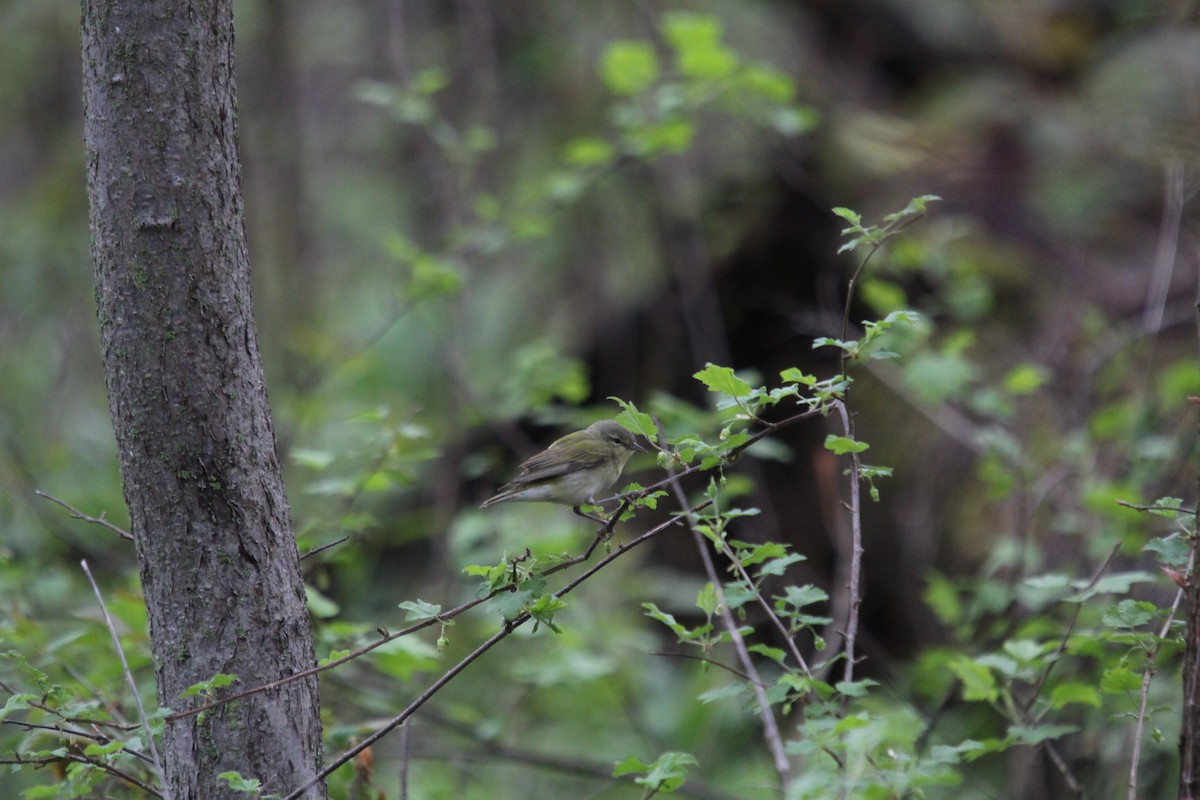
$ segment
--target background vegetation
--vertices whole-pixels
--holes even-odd
[[[737,435],[796,413],[794,396],[738,421],[768,391],[837,377],[841,350],[812,341],[872,336],[860,323],[910,309],[850,364],[846,403],[868,464],[893,468],[863,499],[863,597],[854,680],[820,672],[821,640],[844,633],[850,459],[824,443],[847,433],[837,414],[794,422],[721,471],[682,481],[692,499],[723,478],[709,530],[741,543],[762,595],[800,631],[794,640],[815,674],[802,671],[764,609],[716,593],[690,534],[674,527],[584,582],[547,626],[521,628],[437,694],[409,723],[334,777],[332,795],[496,797],[641,797],[638,766],[675,752],[696,797],[774,797],[780,778],[744,679],[679,653],[735,664],[718,608],[736,605],[788,746],[792,796],[1064,797],[1171,794],[1178,773],[1179,631],[1171,612],[1186,559],[1195,502],[1196,266],[1193,205],[1200,99],[1200,37],[1192,3],[1096,2],[507,2],[304,4],[249,0],[236,4],[242,147],[260,336],[301,551],[349,538],[305,561],[322,657],[403,628],[417,598],[448,608],[473,599],[481,584],[465,567],[586,549],[594,530],[560,508],[476,508],[518,460],[563,430],[619,411],[614,395],[656,415],[675,444],[701,438],[718,452],[738,445]],[[0,757],[43,754],[44,768],[0,773],[6,796],[134,796],[138,791],[75,759],[86,742],[18,722],[93,731],[86,719],[137,719],[79,559],[93,566],[145,699],[154,697],[132,548],[110,530],[73,519],[38,490],[125,525],[98,351],[88,254],[76,5],[14,0],[1,11],[0,131],[0,594],[5,708]],[[502,608],[487,605],[323,674],[329,754],[369,734],[500,626]],[[871,227],[923,194],[943,198],[865,263],[844,332],[846,283],[870,251]],[[671,496],[615,529],[618,546],[680,507]],[[665,475],[651,458],[633,461],[626,476],[647,486]],[[117,750],[88,756],[137,773],[137,757]],[[726,381],[694,379],[708,362],[738,371]]]

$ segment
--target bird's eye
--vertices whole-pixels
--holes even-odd
[[[611,441],[615,444],[619,445],[622,444],[622,440],[618,436],[614,436]]]

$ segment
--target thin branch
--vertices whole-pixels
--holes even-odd
[[[13,758],[0,758],[0,764],[21,764],[41,767],[62,760],[67,760],[90,765],[139,788],[151,796],[161,798],[167,797],[163,792],[115,766],[74,753],[68,752],[58,756],[31,758],[22,758],[19,753]]]
[[[1053,741],[1048,740],[1043,743],[1044,749],[1074,795],[1082,800],[1087,796],[1085,791],[1068,764],[1057,748]]]
[[[1139,704],[1133,738],[1133,748],[1128,783],[1127,800],[1137,800],[1137,779],[1142,743],[1142,736],[1147,718],[1147,711],[1151,679],[1154,673],[1154,662],[1160,648],[1160,643],[1167,635],[1184,597],[1184,593],[1182,589],[1177,592],[1169,613],[1158,633],[1160,642],[1156,642],[1148,655],[1148,663],[1143,672]],[[1188,572],[1191,573],[1191,563]]]
[[[1083,607],[1083,603],[1075,603],[1075,609],[1061,637],[1055,652],[1050,656],[1046,667],[1035,684],[1031,693],[1021,705],[1022,711],[1028,712],[1032,706],[1067,646],[1069,639]],[[1121,543],[1117,542],[1111,549],[1107,556],[1084,587],[1083,591],[1090,589],[1098,582],[1119,551]]]
[[[346,751],[299,787],[282,799],[295,800],[304,794],[307,790],[403,723],[435,694],[477,659],[533,617],[528,611],[523,611],[456,664],[429,686],[402,711],[356,745]],[[676,520],[672,519],[661,523],[621,546],[551,595],[556,598],[561,598],[625,553],[657,535],[675,524]],[[690,509],[688,513],[693,514],[709,505],[711,501],[705,501]]]
[[[211,700],[193,708],[180,711],[166,717],[167,722],[172,722],[199,714],[213,708],[243,699],[249,696],[274,689],[331,669],[358,658],[391,641],[416,632],[437,623],[447,621],[485,602],[505,590],[499,589],[483,597],[467,602],[451,610],[420,621],[394,633],[385,632],[380,638],[341,657],[309,669],[234,694]]]
[[[10,718],[0,720],[0,724],[12,725],[29,730],[39,730],[56,733],[62,738],[79,738],[105,745],[109,744],[115,738],[98,733],[92,733],[56,725],[49,725],[36,723]],[[121,751],[149,763],[153,763],[150,758],[143,753],[124,745]]]
[[[1142,512],[1165,511],[1171,511],[1191,515],[1195,515],[1197,510],[1180,507],[1152,505],[1152,506],[1135,504],[1119,499],[1115,501],[1118,505]]]
[[[498,758],[540,769],[553,771],[578,777],[611,782],[613,777],[611,763],[532,751],[502,744],[494,739],[482,736],[471,726],[455,722],[426,709],[419,715],[422,722],[426,719],[465,737],[480,748],[478,753],[468,752],[463,747],[455,747],[449,755],[426,751],[417,754],[421,758],[473,763],[481,761],[485,758]],[[699,800],[735,800],[732,796],[705,784],[701,781],[690,779],[675,791],[681,796],[693,797]]]
[[[67,510],[73,518],[102,526],[114,532],[124,539],[133,541],[134,537],[131,533],[110,522],[106,519],[106,512],[102,512],[99,517],[93,517],[82,512],[65,501],[40,490],[35,490],[35,494],[56,504]]]
[[[648,655],[695,660],[720,668],[750,683],[755,683],[760,686],[766,687],[758,677],[739,670],[732,666],[708,657],[691,653],[660,651],[651,651]]]
[[[134,699],[145,734],[149,751],[162,788],[161,795],[168,800],[172,799],[154,740],[154,736],[136,685],[129,667],[114,624],[105,604],[98,586],[85,559],[79,562],[93,590],[121,663],[126,680]]]
[[[336,546],[349,540],[349,536],[344,536],[340,538],[328,543],[311,549],[300,557],[300,561],[306,559],[319,553]]]
[[[849,604],[845,630],[843,637],[843,648],[846,658],[843,681],[852,682],[856,656],[855,652],[859,622],[859,611],[862,603],[861,588],[861,567],[863,554],[861,516],[861,463],[857,452],[852,450],[850,454],[851,460],[850,491],[851,554],[848,585]],[[839,401],[835,406],[841,418],[846,437],[854,440],[854,427],[852,417],[848,412],[844,403]]]
[[[781,734],[765,689],[766,684],[759,675],[727,602],[722,585],[704,535],[700,531],[695,509],[687,512],[687,519],[706,572],[715,592],[722,621],[740,663],[747,674],[760,712],[764,741],[772,757],[782,790],[786,793],[791,781],[791,768]],[[686,497],[677,479],[670,486],[680,506],[686,506]]]

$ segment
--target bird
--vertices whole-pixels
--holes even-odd
[[[636,441],[634,434],[613,420],[601,420],[580,431],[567,434],[521,464],[517,476],[499,488],[496,494],[483,502],[481,509],[507,502],[549,502],[571,506],[577,515],[589,516],[580,511],[580,505],[596,503],[597,497],[611,488],[634,452],[646,452]]]

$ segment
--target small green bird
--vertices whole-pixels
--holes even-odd
[[[520,465],[518,475],[499,489],[498,493],[480,504],[484,508],[503,502],[551,502],[572,506],[578,514],[580,505],[594,502],[616,482],[628,460],[635,451],[646,451],[635,441],[634,434],[612,420],[601,420],[581,431],[571,433],[553,442],[546,450],[533,456]]]

